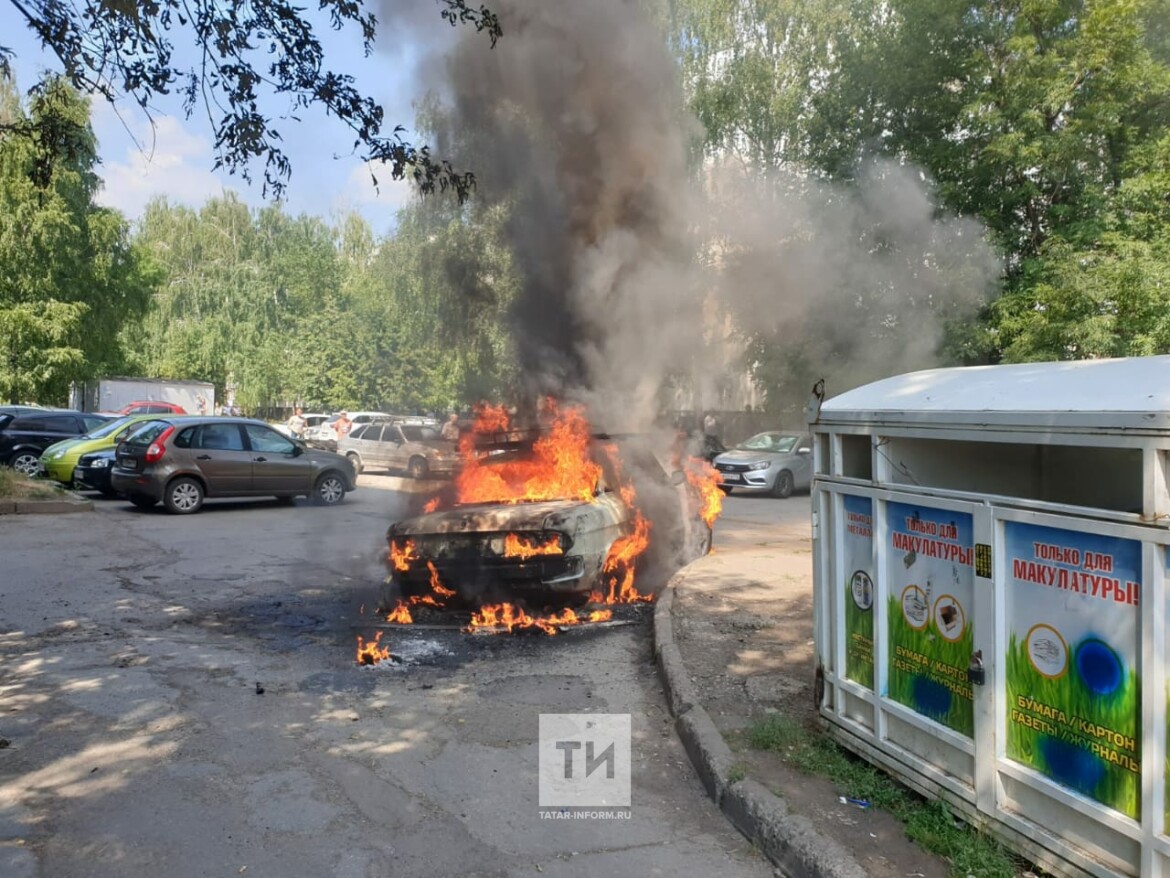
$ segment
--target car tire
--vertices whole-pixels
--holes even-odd
[[[733,487],[720,484],[719,488],[725,495],[730,496],[732,493]]]
[[[39,470],[39,454],[31,451],[20,451],[13,454],[9,461],[9,466],[14,470],[26,476],[31,477],[35,476]]]
[[[777,475],[773,485],[772,494],[778,498],[786,498],[792,495],[794,484],[792,473],[786,470],[782,470]]]
[[[164,504],[168,512],[175,514],[192,514],[199,511],[203,503],[204,497],[204,489],[198,481],[190,478],[181,477],[173,480],[167,486],[164,493]]]
[[[314,501],[317,505],[330,506],[339,504],[344,498],[346,491],[346,482],[341,474],[330,471],[319,477],[314,488]]]
[[[140,509],[145,510],[153,508],[157,502],[154,498],[145,495],[133,494],[127,497],[131,504]]]
[[[363,470],[363,465],[360,456],[355,452],[349,452],[346,456],[353,468],[355,476],[360,475]]]
[[[415,456],[410,459],[407,470],[409,477],[416,480],[422,480],[428,477],[429,470],[427,462],[424,458]]]

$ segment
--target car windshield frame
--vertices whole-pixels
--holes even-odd
[[[800,435],[786,434],[774,431],[759,433],[736,445],[734,450],[753,451],[761,451],[780,454],[793,453],[801,439]]]

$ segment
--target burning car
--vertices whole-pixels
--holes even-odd
[[[637,437],[611,437],[592,434],[580,410],[558,411],[550,427],[533,433],[509,432],[505,414],[494,410],[495,423],[481,415],[475,429],[460,442],[465,461],[445,501],[436,498],[421,515],[396,522],[388,530],[390,576],[383,602],[387,609],[406,599],[487,607],[498,601],[522,600],[526,605],[617,603],[651,599],[634,587],[634,563],[683,563],[709,551],[720,498],[715,472],[698,460],[709,472],[675,470],[669,473],[645,441]]]

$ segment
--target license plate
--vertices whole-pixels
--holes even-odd
[[[131,457],[127,458],[123,458],[117,462],[122,468],[130,470],[137,470],[138,466],[138,462],[136,458]]]
[[[741,480],[741,476],[737,473],[722,473],[722,478],[724,483],[731,482],[737,482]]]

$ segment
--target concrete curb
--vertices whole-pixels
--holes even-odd
[[[70,499],[32,499],[0,500],[0,515],[9,514],[63,514],[76,512],[91,511],[95,508],[93,501],[79,498]]]
[[[676,720],[676,730],[707,792],[732,824],[767,856],[783,874],[792,878],[865,878],[866,873],[853,857],[834,841],[821,835],[809,819],[791,813],[785,801],[758,782],[748,779],[733,780],[734,758],[729,746],[699,701],[697,691],[687,672],[674,637],[672,613],[676,587],[686,577],[699,573],[691,569],[675,575],[660,595],[654,612],[654,637],[656,664]]]

